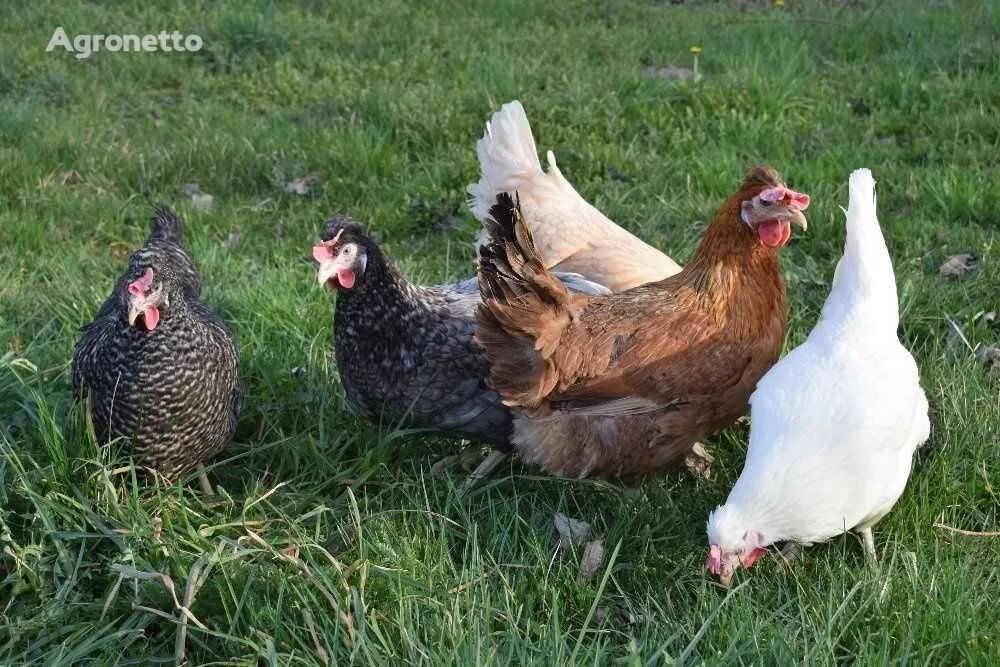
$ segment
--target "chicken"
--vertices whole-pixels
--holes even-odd
[[[680,462],[699,438],[727,426],[743,414],[755,383],[777,359],[783,344],[786,322],[786,294],[776,251],[789,240],[791,223],[805,228],[809,197],[786,188],[773,168],[755,167],[739,190],[725,201],[688,265],[675,276],[604,298],[570,293],[552,277],[538,256],[526,223],[509,194],[500,195],[487,224],[492,239],[481,251],[480,284],[483,301],[477,312],[478,337],[490,361],[489,383],[515,411],[512,443],[523,458],[551,472],[582,477],[589,475],[627,477],[646,474]]]
[[[152,231],[143,246],[130,256],[129,265],[93,322],[85,326],[75,349],[72,377],[74,394],[79,401],[89,396],[94,429],[102,440],[126,437],[138,462],[173,480],[221,451],[235,432],[242,401],[237,348],[223,320],[199,300],[200,280],[190,254],[183,242],[181,221],[168,209],[160,208],[153,218]]]
[[[346,217],[335,217],[326,223],[321,242],[312,249],[318,265],[318,283],[337,292],[334,328],[337,369],[349,404],[364,417],[408,424],[488,442],[501,448],[507,446],[511,416],[497,394],[484,384],[488,366],[484,351],[473,341],[476,305],[480,302],[477,278],[451,285],[424,287],[408,282],[358,223]],[[574,289],[600,294],[608,291],[577,276],[563,273],[562,277]]]
[[[481,173],[480,182],[468,186],[471,210],[476,218],[485,222],[498,194],[517,191],[526,224],[533,237],[540,258],[546,268],[578,273],[616,292],[663,279],[679,272],[682,268],[671,259],[613,222],[582,198],[559,170],[552,152],[547,153],[549,172],[544,172],[539,161],[530,125],[520,101],[513,101],[504,105],[486,125],[486,133],[476,144]]]
[[[750,567],[772,544],[785,541],[802,545],[825,541],[852,528],[862,534],[868,555],[875,556],[872,526],[887,514],[901,496],[910,472],[913,453],[929,436],[928,403],[919,383],[917,364],[897,338],[899,312],[892,264],[876,216],[874,182],[867,168],[851,174],[846,246],[819,322],[803,344],[793,350],[764,376],[751,398],[752,425],[745,467],[725,503],[710,514],[707,527],[710,550],[707,566],[727,586],[738,567]]]

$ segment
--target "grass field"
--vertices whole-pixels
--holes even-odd
[[[787,2],[785,6],[617,1],[598,3],[377,3],[221,4],[191,1],[169,9],[13,1],[0,13],[0,664],[147,664],[185,657],[193,664],[855,664],[1000,665],[1000,537],[956,535],[935,523],[980,532],[1000,529],[1000,392],[970,348],[1000,344],[1000,328],[984,313],[1000,310],[1000,8],[992,2]],[[869,568],[854,536],[811,549],[793,571],[768,557],[726,592],[704,573],[706,513],[724,500],[742,465],[748,427],[736,426],[708,443],[718,458],[712,480],[673,475],[635,487],[549,477],[514,462],[465,495],[462,470],[435,477],[433,463],[467,445],[362,422],[346,409],[332,363],[331,300],[316,284],[308,252],[326,216],[345,211],[374,227],[406,273],[428,283],[472,275],[475,223],[464,207],[464,186],[478,177],[473,144],[491,111],[513,97],[524,101],[542,150],[555,149],[563,171],[584,195],[627,227],[683,262],[719,203],[755,162],[770,162],[813,198],[809,230],[782,253],[790,297],[789,347],[801,342],[816,319],[842,248],[849,170],[868,165],[879,181],[879,205],[901,292],[901,336],[917,357],[932,407],[933,434],[896,509],[875,530],[882,561]],[[228,320],[240,345],[248,398],[237,436],[209,472],[219,495],[206,497],[189,481],[174,487],[140,485],[123,450],[95,445],[70,397],[69,366],[78,328],[90,320],[147,228],[151,199],[177,206],[207,285],[205,299]],[[96,53],[86,60],[44,49],[57,25],[76,34],[183,32],[205,40],[198,53]],[[580,554],[554,552],[554,513],[588,521],[607,549],[602,567],[590,581],[580,578]],[[959,280],[937,274],[947,255],[975,254],[980,268]],[[692,68],[691,46],[700,46],[699,80],[671,78],[666,68]],[[304,196],[286,192],[286,184],[311,173],[316,181]],[[209,209],[184,193],[190,182],[214,198]]]

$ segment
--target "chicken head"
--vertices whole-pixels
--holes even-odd
[[[152,267],[146,267],[140,276],[128,282],[126,287],[128,307],[127,312],[128,325],[141,330],[150,331],[155,330],[160,320],[161,308],[166,305],[167,301],[162,280],[154,287],[154,278],[156,274]]]
[[[720,582],[726,587],[730,586],[732,578],[740,567],[749,568],[761,557],[767,553],[767,543],[763,535],[758,531],[746,531],[736,539],[730,539],[724,533],[715,535],[710,545],[709,555],[706,561],[706,566],[711,574],[718,577]]]
[[[313,257],[319,264],[317,275],[318,283],[330,289],[352,289],[359,277],[363,276],[367,265],[366,239],[359,224],[346,217],[337,217],[330,220],[325,227],[321,242],[313,247]]]
[[[802,212],[808,208],[810,201],[809,195],[797,192],[786,187],[774,173],[772,178],[764,179],[773,183],[748,200],[741,203],[740,220],[749,228],[756,233],[763,244],[772,248],[784,247],[791,235],[791,223],[805,230],[808,224]]]

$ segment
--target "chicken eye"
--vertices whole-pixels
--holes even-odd
[[[772,205],[772,201],[762,200],[760,202],[763,207],[769,207]]]
[[[347,246],[343,249],[342,253],[343,255],[348,256],[352,254],[353,250],[352,246]]]

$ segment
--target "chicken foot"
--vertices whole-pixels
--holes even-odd
[[[696,442],[685,457],[683,465],[686,470],[695,476],[709,479],[711,474],[711,467],[715,460],[702,443]]]
[[[797,542],[786,542],[779,550],[779,555],[786,565],[793,565],[804,553],[805,545]]]
[[[447,456],[435,462],[431,467],[431,473],[437,477],[444,477],[449,468],[459,467],[467,473],[471,473],[475,468],[481,464],[484,458],[480,448],[475,446],[471,446],[463,448],[459,453]]]
[[[508,453],[493,448],[488,455],[470,475],[464,485],[464,489],[469,489],[487,476],[504,461],[508,458]]]

